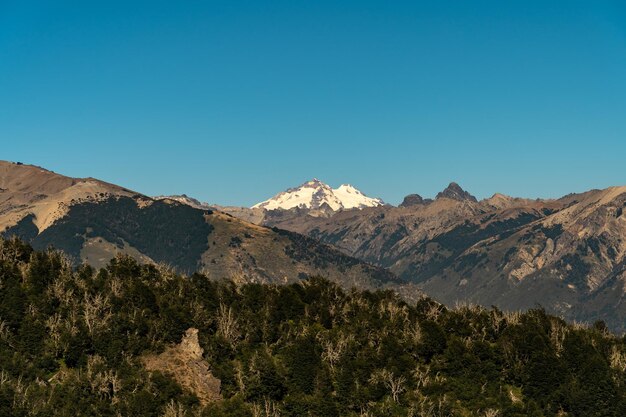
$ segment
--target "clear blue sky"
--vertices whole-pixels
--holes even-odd
[[[70,176],[93,176],[149,194],[185,193],[213,203],[249,205],[315,176],[335,186],[346,182],[394,204],[413,191],[431,197],[453,179],[480,198],[496,192],[532,197],[552,197],[571,192],[626,183],[626,3],[598,1],[332,1],[57,1],[1,0],[0,5],[0,158],[36,164]]]

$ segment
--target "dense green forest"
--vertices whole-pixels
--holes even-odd
[[[75,269],[62,253],[53,251],[39,252],[16,239],[0,240],[0,416],[512,416],[626,416],[626,346],[624,338],[610,334],[601,321],[590,326],[568,324],[538,308],[521,314],[469,306],[448,309],[427,298],[409,306],[392,292],[347,291],[319,277],[288,286],[249,284],[238,286],[226,281],[213,281],[200,274],[181,276],[164,266],[140,265],[128,257],[117,257],[99,272],[85,265]],[[189,329],[196,329],[203,362],[221,383],[220,400],[206,402],[194,390],[194,381],[186,385],[170,373],[146,369],[146,357],[161,357],[175,346],[182,346]]]

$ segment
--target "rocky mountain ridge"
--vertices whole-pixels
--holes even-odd
[[[197,199],[190,197],[185,194],[179,195],[163,195],[152,197],[156,200],[173,200],[178,202],[192,207],[203,210],[208,210],[215,209],[216,207],[205,202],[202,202]]]

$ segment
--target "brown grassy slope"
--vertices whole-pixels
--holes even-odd
[[[77,202],[90,201],[96,201],[110,195],[120,195],[131,196],[137,193],[121,187],[91,178],[73,178],[64,176],[36,166],[19,164],[7,161],[0,161],[0,231],[13,226],[26,216],[32,215],[34,223],[40,232],[44,230],[57,220],[67,213],[69,206]]]

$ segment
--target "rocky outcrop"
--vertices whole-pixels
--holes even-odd
[[[221,382],[211,374],[208,364],[202,357],[203,351],[198,341],[198,330],[194,328],[190,328],[186,332],[182,339],[180,344],[168,347],[163,353],[156,355],[151,355],[143,357],[143,362],[146,368],[150,371],[159,371],[170,376],[185,389],[195,394],[203,405],[220,399],[220,388]]]
[[[466,191],[461,188],[457,183],[451,182],[446,189],[441,192],[437,194],[436,198],[448,198],[453,200],[462,201],[468,201],[477,202],[477,198],[472,195]]]
[[[425,204],[432,201],[428,199],[424,200],[420,195],[416,194],[410,194],[406,196],[405,196],[402,203],[401,202],[400,207],[408,207]]]

